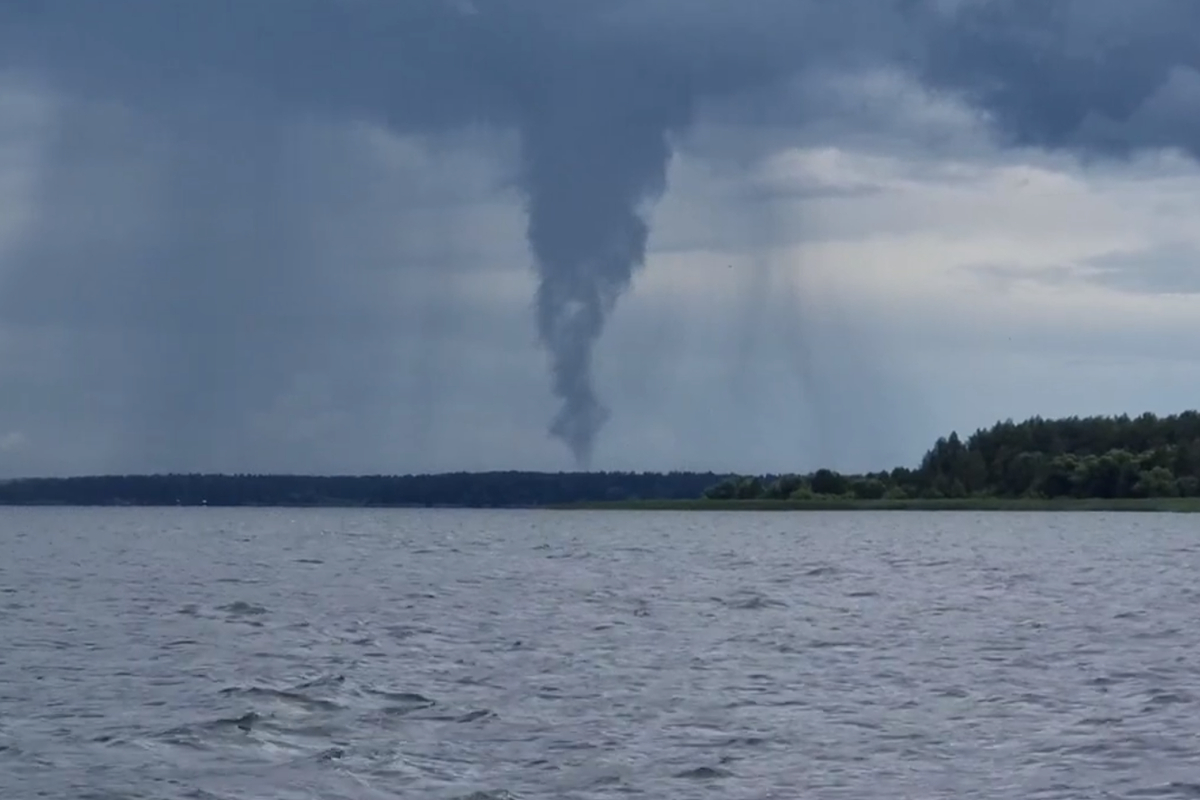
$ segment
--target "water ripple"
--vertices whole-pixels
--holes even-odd
[[[1200,774],[1200,647],[1191,634],[1199,551],[1190,517],[1164,515],[822,514],[741,515],[541,512],[5,509],[0,566],[0,797],[235,798],[506,800],[651,797],[1195,798]]]

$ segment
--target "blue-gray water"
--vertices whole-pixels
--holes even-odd
[[[1200,796],[1200,582],[1200,517],[1166,515],[906,513],[714,514],[421,511],[146,510],[0,510],[0,798],[633,798],[1154,798]]]

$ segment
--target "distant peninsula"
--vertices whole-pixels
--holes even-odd
[[[1176,415],[1102,416],[999,422],[962,440],[956,432],[937,440],[916,466],[862,474],[843,474],[827,468],[804,474],[747,475],[691,472],[469,472],[392,476],[347,476],[168,474],[13,479],[0,482],[0,505],[370,507],[556,508],[625,508],[699,510],[804,509],[1043,509],[1200,511],[1200,411],[1187,411]]]

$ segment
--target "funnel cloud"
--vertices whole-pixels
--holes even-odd
[[[0,316],[28,327],[64,324],[77,338],[80,363],[98,364],[88,347],[122,352],[127,359],[97,378],[96,396],[114,397],[125,384],[135,397],[109,419],[147,463],[184,466],[237,461],[251,424],[340,334],[312,323],[341,307],[349,318],[378,292],[377,275],[362,263],[330,257],[318,231],[355,198],[347,179],[371,180],[354,151],[330,149],[314,131],[367,124],[436,148],[476,133],[508,168],[524,214],[524,234],[534,275],[533,320],[556,406],[546,427],[582,468],[593,464],[598,439],[612,415],[599,384],[596,353],[610,317],[647,260],[655,204],[664,197],[676,153],[723,157],[688,137],[699,125],[721,125],[729,137],[778,142],[796,130],[878,135],[879,121],[833,90],[794,91],[797,85],[831,87],[847,75],[897,75],[978,115],[1001,149],[1034,148],[1077,155],[1083,164],[1163,148],[1200,156],[1200,4],[1188,0],[772,0],[340,0],[160,2],[156,0],[0,0],[0,70],[53,100],[30,201],[34,210],[7,253],[0,278]],[[380,338],[404,326],[381,312],[358,320]],[[450,264],[431,281],[472,280],[478,274]],[[417,266],[396,264],[415,281]]]
[[[690,109],[686,90],[631,64],[618,62],[603,81],[579,81],[563,86],[552,86],[522,122],[523,184],[527,198],[528,238],[540,278],[536,301],[538,334],[550,357],[554,393],[563,403],[550,431],[568,445],[579,466],[590,464],[595,439],[608,414],[595,389],[591,357],[608,315],[645,259],[649,226],[642,214],[642,204],[657,199],[665,189],[670,148],[667,135],[685,125]]]

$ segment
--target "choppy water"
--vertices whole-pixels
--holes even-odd
[[[13,510],[0,511],[0,798],[105,798],[864,798],[1156,798],[1200,796],[1199,517],[1161,515],[923,514],[683,514],[425,511]]]

